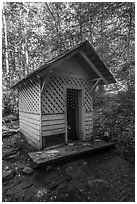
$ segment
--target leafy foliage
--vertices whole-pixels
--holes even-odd
[[[134,57],[135,51],[135,3],[133,2],[49,2],[3,2],[2,23],[3,23],[2,32],[2,60],[3,82],[3,110],[8,113],[18,109],[17,104],[17,93],[12,91],[9,87],[37,68],[42,64],[68,49],[87,39],[91,42],[97,53],[109,69],[113,74],[117,82],[117,86],[120,91],[119,95],[116,94],[115,87],[113,84],[106,87],[100,86],[98,90],[99,94],[95,98],[95,107],[100,106],[105,107],[97,114],[98,118],[95,121],[95,129],[100,135],[103,130],[108,129],[119,144],[124,143],[124,151],[133,146],[128,144],[134,142],[134,92],[135,76],[134,78],[135,61]],[[112,92],[112,95],[108,97],[108,93]]]
[[[100,97],[96,96],[97,98],[94,105],[96,111],[99,111],[99,113],[95,115],[94,124],[94,135],[98,135],[102,140],[105,131],[107,130],[111,136],[111,140],[115,142],[117,152],[127,158],[132,157],[134,157],[135,151],[135,121],[134,114],[135,116],[134,99],[134,94],[131,92],[125,92],[121,91],[118,96],[113,94],[111,96],[107,95],[107,96]],[[101,103],[103,104],[99,110],[99,102],[103,102]]]

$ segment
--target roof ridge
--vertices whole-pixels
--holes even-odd
[[[57,60],[71,52],[75,50],[76,49],[77,49],[82,45],[87,42],[90,43],[86,40],[84,40],[84,41],[73,47],[69,49],[68,49],[65,51],[59,54],[58,56],[54,57],[50,60],[43,64],[44,65],[38,66],[40,67],[36,69],[31,72],[26,76],[24,77],[14,85],[10,87],[13,88],[17,85],[22,81],[28,78],[39,71],[41,71],[43,68],[48,66],[53,62]]]

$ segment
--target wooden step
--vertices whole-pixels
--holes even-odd
[[[41,151],[28,153],[30,157],[35,164],[37,166],[53,164],[57,162],[67,161],[75,158],[79,158],[81,156],[89,154],[91,155],[96,152],[97,154],[97,152],[112,148],[114,147],[114,143],[110,142],[98,141],[100,142],[94,142],[92,143],[88,142],[74,143],[70,143],[70,144],[55,148],[49,150],[45,150]]]

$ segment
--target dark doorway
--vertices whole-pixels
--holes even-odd
[[[80,131],[78,131],[79,117],[79,94],[80,90],[72,89],[67,89],[67,122],[68,136],[68,140],[78,140],[79,138],[78,132]]]

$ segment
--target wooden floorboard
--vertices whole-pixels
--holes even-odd
[[[48,150],[39,151],[37,152],[33,152],[29,153],[29,155],[32,160],[36,165],[36,166],[53,164],[54,163],[63,161],[67,161],[74,158],[79,157],[85,154],[88,154],[93,155],[91,154],[97,152],[101,151],[114,147],[114,143],[110,142],[98,141],[100,142],[91,142],[93,143],[87,142],[81,142],[71,143],[68,145],[66,145]]]

